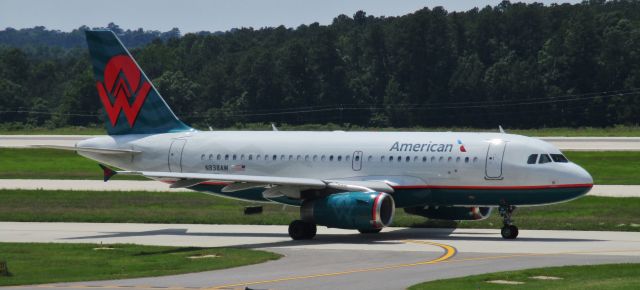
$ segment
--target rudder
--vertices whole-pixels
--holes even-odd
[[[177,118],[128,51],[113,32],[108,30],[85,31],[93,68],[97,90],[107,116],[105,124],[109,135],[135,134],[148,134],[187,131],[192,129]]]

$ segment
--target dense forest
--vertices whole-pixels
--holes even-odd
[[[579,4],[552,5],[511,3],[506,1],[497,6],[458,12],[448,12],[442,8],[424,9],[399,17],[373,17],[361,11],[352,16],[338,15],[330,25],[309,24],[296,27],[240,28],[225,32],[181,35],[177,29],[164,33],[139,30],[117,31],[166,100],[185,122],[199,126],[225,127],[241,122],[275,122],[292,124],[331,123],[365,126],[430,127],[495,127],[499,124],[513,128],[572,126],[609,126],[617,124],[637,125],[640,114],[640,1],[590,1]],[[53,127],[99,123],[103,117],[95,88],[87,51],[83,43],[84,26],[70,33],[37,28],[0,31],[0,123]]]

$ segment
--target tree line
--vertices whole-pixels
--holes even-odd
[[[382,127],[446,127],[450,126],[530,128],[535,127],[637,125],[640,112],[640,1],[586,1],[579,4],[544,5],[503,2],[496,6],[460,12],[449,12],[440,7],[422,9],[400,17],[373,17],[360,10],[352,16],[338,15],[330,25],[309,24],[295,27],[240,28],[225,32],[180,35],[177,29],[164,33],[139,30],[117,31],[140,64],[178,116],[188,123],[200,126],[226,127],[237,123],[276,122],[291,124],[332,123]],[[99,123],[103,118],[86,47],[41,40],[42,45],[28,44],[22,30],[11,30],[10,36],[0,30],[0,118],[1,122],[53,127]],[[50,33],[83,39],[82,28],[68,33],[37,28],[43,36]],[[139,41],[127,40],[127,35],[137,35]]]

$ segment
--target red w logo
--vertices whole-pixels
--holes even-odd
[[[149,83],[141,79],[141,72],[131,58],[126,55],[119,55],[111,58],[106,65],[104,72],[104,83],[97,81],[97,88],[101,100],[107,113],[112,126],[116,126],[119,114],[123,110],[130,127],[133,127],[142,106],[151,88]],[[129,99],[135,99],[131,105]],[[114,101],[113,105],[111,102],[112,98]]]

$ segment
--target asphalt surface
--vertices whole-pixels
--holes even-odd
[[[540,137],[539,139],[549,142],[556,146],[561,150],[580,151],[640,151],[640,137]],[[93,137],[86,135],[0,135],[0,147],[12,147],[17,148],[38,145],[74,146],[76,142]]]
[[[83,289],[194,289],[242,289],[246,286],[256,289],[403,289],[418,282],[491,272],[549,266],[631,262],[640,263],[640,233],[626,232],[546,231],[522,230],[517,240],[502,240],[498,229],[422,229],[388,228],[378,235],[362,235],[346,230],[319,228],[316,239],[309,241],[290,241],[286,226],[212,225],[154,224],[25,223],[2,222],[0,226],[0,242],[118,243],[204,247],[229,246],[253,248],[282,253],[284,257],[276,261],[231,269],[162,277],[11,287],[6,289],[40,289],[44,288]]]

